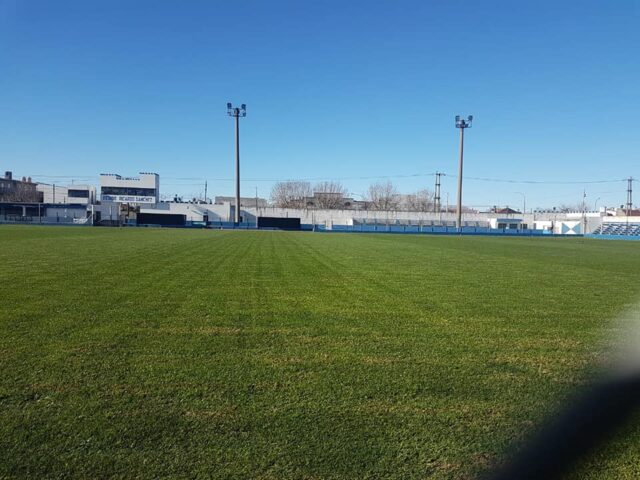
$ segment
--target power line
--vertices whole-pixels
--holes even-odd
[[[439,172],[437,173],[426,173],[406,174],[388,175],[366,176],[328,177],[269,178],[250,178],[246,180],[264,182],[295,181],[341,180],[361,180],[380,179],[403,178],[430,177],[438,175],[442,176],[455,177],[445,173]],[[589,180],[572,181],[534,180],[500,179],[494,178],[463,176],[463,180],[468,180],[499,183],[555,185],[571,185],[616,183],[625,182],[629,179]],[[217,178],[208,180],[221,181],[231,181],[234,179],[228,178]],[[639,181],[635,178],[634,181]]]
[[[330,176],[307,177],[271,178],[260,177],[252,178],[247,178],[246,181],[263,182],[296,181],[343,180],[366,180],[381,179],[404,178],[433,177],[437,175],[458,178],[456,176],[441,172],[435,173],[422,173],[383,175],[360,176],[346,176],[342,177]],[[525,180],[483,177],[463,176],[464,180],[480,181],[498,183],[529,184],[552,185],[567,185],[598,184],[628,182],[628,178],[597,180]],[[206,181],[235,181],[235,178],[190,177],[182,177],[162,176],[161,179],[193,181],[199,181],[199,185]],[[32,178],[42,178],[79,179],[95,179],[99,176],[55,175],[41,175],[32,175]],[[640,179],[633,178],[632,182],[640,182]],[[175,185],[195,185],[195,183],[187,184],[172,184]]]
[[[555,184],[555,185],[586,184],[620,183],[621,182],[627,181],[627,179],[603,180],[572,181],[547,181],[525,180],[501,179],[478,177],[472,177],[464,176],[464,180],[472,180],[489,182],[504,183],[533,184],[539,184],[543,185],[546,184],[550,185]]]
[[[247,178],[247,181],[262,182],[301,181],[342,180],[366,180],[381,179],[404,178],[431,177],[439,175],[458,178],[456,176],[439,172],[437,173],[426,173],[404,174],[389,175],[333,177],[329,176],[325,177],[300,177],[278,178]],[[482,177],[463,176],[463,180],[468,180],[499,183],[528,184],[553,185],[572,185],[617,183],[629,181],[625,178],[620,179],[598,180],[569,181],[501,179]],[[233,181],[236,179],[230,178],[218,178],[202,177],[198,180],[221,181]],[[195,180],[195,178],[189,178],[189,180]],[[638,181],[636,178],[632,181]],[[171,177],[162,177],[165,178],[173,178]]]
[[[44,175],[40,174],[38,175],[31,175],[32,178],[52,178],[73,179],[95,179],[99,177],[98,175],[89,176],[69,175]]]
[[[425,174],[417,173],[415,174],[407,174],[385,175],[363,176],[355,176],[337,177],[333,176],[317,177],[289,178],[253,178],[247,180],[268,182],[287,181],[308,181],[331,180],[360,180],[379,179],[402,178],[425,177],[435,176],[434,172]]]

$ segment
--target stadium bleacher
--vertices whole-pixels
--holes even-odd
[[[639,236],[640,236],[640,223],[609,223],[601,226],[596,229],[592,234],[611,235]]]

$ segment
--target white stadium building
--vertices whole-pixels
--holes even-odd
[[[138,177],[125,177],[115,174],[100,174],[100,197],[102,204],[113,203],[121,204],[125,203],[134,206],[145,206],[156,205],[159,200],[159,175],[155,173],[151,173],[141,172]]]

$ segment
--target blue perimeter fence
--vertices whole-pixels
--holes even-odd
[[[604,240],[617,240],[640,241],[640,236],[636,235],[606,234],[554,234],[546,230],[522,229],[493,229],[486,227],[475,227],[465,226],[460,230],[452,226],[385,225],[334,225],[332,229],[327,229],[325,225],[301,224],[300,231],[310,231],[332,233],[383,233],[406,234],[465,235],[502,236],[553,237],[583,237]],[[218,222],[212,221],[206,222],[188,221],[182,226],[173,226],[154,224],[148,224],[138,225],[133,221],[124,225],[128,227],[183,228],[194,228],[258,230],[256,224],[251,222],[242,222],[237,225],[232,222]],[[76,226],[87,226],[87,224],[65,223],[52,223],[48,222],[36,223],[27,222],[20,224],[41,225]],[[281,230],[276,228],[260,228],[260,230]],[[0,224],[15,224],[18,222],[0,222]]]
[[[383,233],[406,234],[474,235],[499,236],[534,236],[539,237],[544,236],[565,237],[569,235],[554,234],[546,230],[522,229],[493,229],[486,227],[475,227],[465,226],[460,229],[450,226],[385,225],[369,225],[365,224],[355,225],[334,225],[332,229],[327,229],[323,224],[301,224],[300,231],[310,231],[330,233]],[[242,222],[236,225],[232,222],[192,222],[188,221],[185,226],[175,228],[201,228],[224,229],[258,230],[256,223]],[[260,230],[281,230],[276,228],[260,228]],[[578,234],[569,236],[578,237],[583,236]],[[160,225],[145,225],[155,227]]]
[[[405,225],[370,225],[364,224],[351,226],[347,225],[334,225],[332,229],[327,229],[323,224],[301,224],[301,228],[294,231],[309,231],[331,233],[378,233],[401,234],[464,235],[530,237],[586,237],[600,239],[633,240],[639,240],[640,237],[617,235],[587,234],[588,235],[576,234],[569,235],[552,233],[547,230],[521,229],[493,229],[486,227],[477,227],[465,226],[460,229],[452,226],[427,226]],[[182,228],[245,230],[282,230],[277,228],[257,227],[255,223],[242,222],[237,225],[233,222],[219,222],[211,221],[207,222],[189,221],[184,225],[137,224],[133,221],[122,225],[127,227]],[[87,224],[61,223],[44,223],[27,223],[33,225],[88,226]],[[113,227],[118,225],[109,225]]]
[[[621,240],[640,241],[640,236],[627,235],[607,234],[587,234],[586,237],[595,239],[608,240]]]

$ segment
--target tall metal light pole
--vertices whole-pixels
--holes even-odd
[[[464,132],[466,128],[470,128],[473,119],[473,115],[469,115],[466,120],[461,118],[459,115],[455,117],[455,126],[460,129],[460,150],[459,167],[458,182],[457,205],[457,214],[456,227],[460,230],[462,226],[462,189],[463,167],[464,139]]]
[[[240,158],[239,127],[239,119],[242,117],[246,117],[246,105],[242,103],[241,107],[233,107],[231,103],[227,103],[228,115],[235,118],[235,129],[236,151],[236,199],[234,222],[239,225],[240,221]]]

